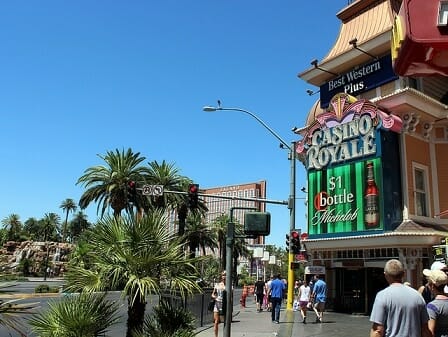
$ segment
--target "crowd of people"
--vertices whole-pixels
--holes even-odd
[[[377,293],[370,317],[371,325],[370,337],[398,337],[402,336],[415,337],[448,337],[448,278],[447,274],[448,270],[447,265],[439,261],[434,262],[429,269],[424,269],[425,284],[417,290],[413,288],[411,284],[403,281],[405,270],[402,263],[396,259],[390,259],[384,267],[384,274],[389,286]]]
[[[327,287],[325,281],[318,275],[314,275],[309,282],[300,280],[295,281],[294,288],[294,298],[293,311],[300,311],[302,318],[302,322],[306,325],[307,311],[314,311],[316,318],[316,323],[322,323],[327,291]],[[264,310],[271,311],[272,323],[279,323],[281,305],[286,297],[286,291],[287,287],[286,280],[282,279],[280,275],[275,275],[265,282],[260,276],[254,286],[254,293],[256,304],[256,309],[258,313]]]

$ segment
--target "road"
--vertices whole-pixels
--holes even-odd
[[[5,300],[10,296],[17,298],[17,294],[20,293],[22,298],[24,298],[17,303],[33,303],[37,302],[39,304],[37,310],[39,313],[48,309],[48,303],[51,301],[59,301],[64,298],[57,294],[55,294],[44,297],[34,297],[34,288],[40,284],[48,284],[51,286],[58,286],[62,285],[62,281],[45,282],[41,281],[35,281],[31,282],[19,282],[15,287],[7,288],[8,292],[2,296],[0,295]],[[110,292],[107,297],[109,300],[116,301],[120,303],[119,315],[120,319],[118,323],[110,328],[111,330],[106,335],[106,337],[122,337],[126,335],[127,303],[126,299],[120,299],[120,292]],[[0,326],[0,337],[22,337],[21,335],[14,331],[9,330],[3,326]],[[153,307],[158,304],[158,296],[154,295],[149,297],[146,309],[146,313],[151,312]],[[26,323],[27,328],[26,332],[28,337],[36,337],[30,330]],[[24,316],[24,318],[29,317],[32,316]]]
[[[53,280],[55,279],[44,282],[40,280],[34,280],[31,282],[19,282],[13,287],[7,288],[8,292],[0,296],[4,300],[12,296],[17,299],[19,293],[21,299],[19,303],[29,303],[38,302],[38,312],[42,312],[48,309],[48,303],[51,301],[59,301],[64,298],[59,294],[53,294],[43,297],[35,297],[34,290],[39,284],[47,284],[52,287],[58,287],[63,284],[63,280]],[[124,337],[126,333],[127,307],[127,300],[120,298],[120,292],[108,292],[107,299],[120,302],[119,317],[119,322],[111,327],[105,336],[106,337]],[[159,302],[159,298],[156,294],[148,297],[148,301],[146,309],[146,314],[151,313],[153,309]],[[16,332],[9,330],[2,326],[0,326],[0,337],[23,337]],[[239,307],[239,299],[241,295],[241,289],[235,289],[234,294],[234,305]],[[27,324],[27,337],[35,337],[35,334],[32,334]],[[24,315],[24,319],[26,319],[27,315]]]

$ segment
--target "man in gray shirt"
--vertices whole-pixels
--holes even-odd
[[[402,279],[404,275],[404,269],[402,264],[399,260],[394,259],[387,261],[384,270],[385,278],[389,285],[388,287],[378,292],[374,302],[370,318],[372,325],[369,337],[430,337],[431,334],[428,328],[428,320],[429,318],[424,299],[416,290],[408,286],[402,285]]]

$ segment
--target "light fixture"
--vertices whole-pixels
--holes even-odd
[[[318,65],[318,61],[319,60],[315,59],[311,61],[311,65],[313,65],[315,69],[318,69],[322,71],[330,74],[334,76],[338,76],[339,75],[333,72],[323,68]]]
[[[311,89],[307,89],[306,92],[309,96],[312,96],[320,92],[320,90],[319,90],[315,92],[312,90]]]
[[[300,134],[303,131],[307,129],[307,126],[301,128],[295,127],[294,126],[291,130],[292,132],[296,134]]]
[[[357,46],[357,38],[353,38],[353,39],[349,41],[349,44],[353,46],[353,48],[358,50],[372,58],[377,60],[378,58],[379,57],[375,56],[368,52],[362,49]]]

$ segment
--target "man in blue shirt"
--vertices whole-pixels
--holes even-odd
[[[276,274],[271,283],[270,289],[271,293],[272,313],[271,311],[272,318],[272,322],[276,323],[277,324],[279,323],[281,303],[282,303],[283,295],[285,288],[285,284],[281,279],[280,274]]]
[[[325,306],[327,287],[325,282],[319,278],[319,275],[315,275],[314,278],[314,284],[312,293],[311,297],[314,304],[313,305],[313,310],[315,311],[316,315],[316,322],[322,323],[323,314],[325,307]]]

